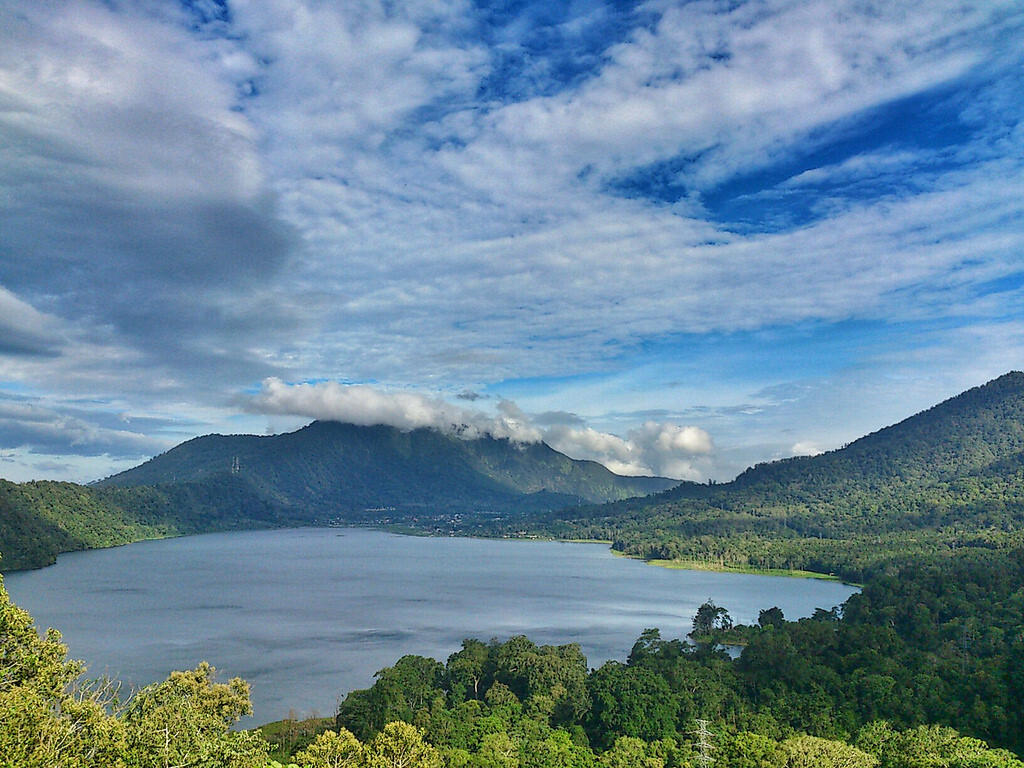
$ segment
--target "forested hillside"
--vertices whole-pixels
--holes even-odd
[[[257,493],[276,502],[316,514],[358,512],[370,508],[461,510],[550,509],[576,503],[616,500],[663,490],[677,483],[664,478],[618,476],[597,463],[573,460],[542,443],[524,444],[488,437],[462,439],[428,428],[404,431],[388,426],[359,426],[334,422],[315,422],[295,432],[266,437],[209,435],[189,441],[135,468],[107,479],[101,485],[126,486],[205,482],[233,475],[250,484]]]
[[[218,483],[184,483],[173,486],[124,488],[101,488],[61,482],[39,481],[17,484],[0,479],[0,571],[42,567],[53,563],[60,552],[118,545],[140,540],[193,533],[302,523],[285,509],[255,495],[247,485],[228,476]]]
[[[686,483],[651,498],[566,510],[537,519],[530,530],[559,536],[613,539],[616,550],[647,559],[687,560],[763,568],[795,568],[838,573],[855,580],[864,578],[869,568],[898,554],[909,552],[952,552],[961,547],[1002,548],[1020,542],[1024,518],[1024,373],[1015,371],[830,453],[757,465],[740,475],[734,482],[719,484]]]

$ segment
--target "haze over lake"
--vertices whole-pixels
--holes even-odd
[[[292,707],[299,713],[332,714],[339,698],[352,689],[370,686],[374,672],[411,653],[446,659],[467,636],[486,640],[526,633],[537,644],[579,642],[592,668],[611,658],[624,659],[644,627],[659,627],[666,638],[686,636],[698,605],[709,598],[728,609],[736,623],[753,623],[761,609],[778,605],[791,620],[841,603],[856,589],[838,582],[664,569],[613,556],[606,545],[443,538],[409,537],[362,529],[308,528],[214,534],[138,543],[118,548],[61,555],[55,567],[4,576],[13,600],[30,611],[39,626],[60,629],[73,657],[87,660],[90,676],[109,675],[136,687],[163,678],[171,671],[209,660],[227,677],[240,676],[251,682],[256,724],[284,717]]]

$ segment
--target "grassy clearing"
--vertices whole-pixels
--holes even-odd
[[[750,566],[723,564],[716,562],[685,560],[642,559],[620,553],[613,552],[618,556],[634,559],[639,559],[648,564],[669,569],[696,570],[729,573],[739,573],[757,575],[781,576],[795,578],[806,578],[831,581],[841,581],[839,577],[835,575],[795,569],[763,569]]]

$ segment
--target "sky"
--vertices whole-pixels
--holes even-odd
[[[833,449],[1024,364],[1024,8],[1018,0],[900,2],[861,0],[478,2],[471,0],[0,0],[0,478],[89,481],[123,470],[198,434],[288,432],[317,417],[537,441],[624,473],[726,481],[755,462]]]

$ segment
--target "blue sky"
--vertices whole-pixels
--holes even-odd
[[[287,431],[315,417],[447,428],[536,440],[625,472],[727,480],[753,462],[833,448],[1024,364],[1024,84],[1024,11],[1016,0],[975,2],[549,2],[237,0],[0,1],[0,477],[90,480],[123,469],[198,433]]]

